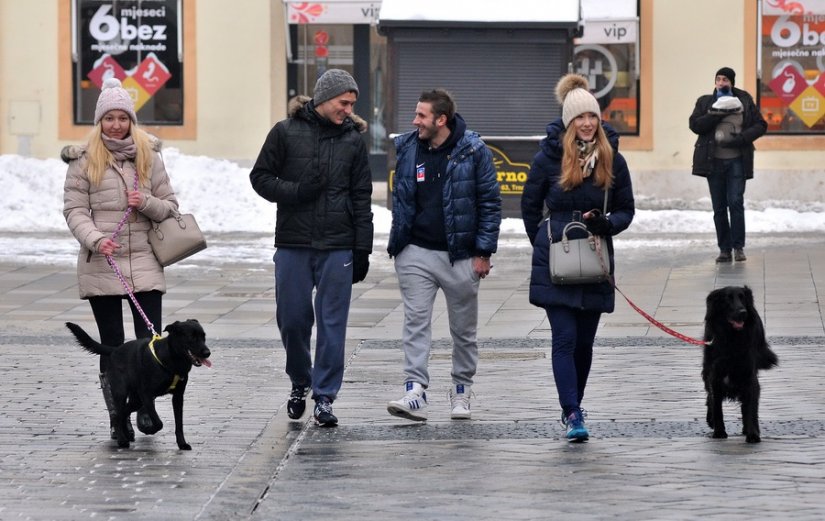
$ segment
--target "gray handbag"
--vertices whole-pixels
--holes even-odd
[[[180,261],[208,247],[205,238],[192,214],[181,214],[174,212],[171,216],[160,222],[153,222],[152,228],[149,232],[149,242],[159,263],[165,267]]]
[[[575,221],[569,223],[564,227],[561,240],[555,243],[552,242],[551,223],[548,222],[548,235],[550,242],[550,274],[552,283],[561,285],[601,283],[609,279],[609,252],[604,238],[590,233],[584,223]],[[574,239],[568,238],[568,232],[575,229],[582,230],[588,235],[584,238]],[[604,214],[607,210],[607,190],[605,192]]]

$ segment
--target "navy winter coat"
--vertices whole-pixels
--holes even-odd
[[[451,262],[475,256],[479,251],[492,253],[496,252],[501,220],[501,201],[496,171],[493,164],[492,155],[477,133],[467,130],[459,140],[450,155],[443,188],[443,205],[449,257]],[[393,182],[392,203],[392,222],[388,247],[388,252],[391,257],[399,254],[410,242],[412,225],[415,218],[416,168],[417,131],[411,131],[395,138],[397,161]]]
[[[561,172],[562,146],[561,141],[565,130],[562,120],[558,119],[547,126],[547,135],[540,143],[540,151],[535,155],[524,189],[521,202],[522,216],[528,236],[533,246],[532,266],[529,297],[530,302],[538,307],[565,306],[576,309],[612,313],[615,302],[614,289],[609,282],[572,285],[556,285],[551,282],[549,270],[549,240],[547,230],[548,221],[551,226],[553,242],[560,242],[564,226],[584,213],[593,209],[603,210],[605,191],[586,179],[583,184],[569,191],[564,191],[559,184]],[[629,227],[635,212],[635,206],[630,175],[625,159],[618,152],[618,134],[607,125],[602,125],[614,150],[613,171],[614,179],[608,195],[607,216],[611,224],[611,235],[615,235]],[[614,253],[612,239],[609,235],[606,239],[610,258],[610,273],[614,272]],[[545,206],[550,210],[549,221],[543,215]]]

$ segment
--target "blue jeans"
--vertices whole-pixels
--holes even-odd
[[[581,406],[592,362],[593,346],[600,317],[600,312],[581,310],[563,306],[548,306],[546,310],[551,327],[552,343],[552,369],[561,407],[565,417],[573,410]]]
[[[351,250],[319,250],[307,248],[277,248],[273,258],[275,265],[276,319],[286,353],[286,372],[294,385],[312,386],[313,400],[323,396],[331,401],[335,400],[342,384],[345,360],[345,339],[351,297],[353,256]],[[312,361],[310,343],[313,322],[317,322],[317,332],[314,367]],[[313,288],[316,294],[313,303]]]
[[[707,177],[711,198],[718,246],[720,250],[728,252],[734,249],[744,249],[745,239],[744,196],[746,183],[742,158],[730,159],[715,159],[710,173]]]

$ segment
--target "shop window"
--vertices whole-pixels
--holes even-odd
[[[768,133],[780,135],[825,135],[825,50],[825,0],[801,0],[792,2],[783,0],[761,0],[759,12],[760,27],[758,55],[759,76],[758,83],[758,103],[764,118],[768,123]]]
[[[95,105],[103,82],[110,77],[118,78],[133,98],[138,118],[142,125],[184,125],[184,110],[182,28],[182,11],[181,0],[146,0],[140,1],[118,0],[72,0],[72,68],[71,72],[73,91],[72,117],[74,125],[93,125]]]
[[[582,0],[582,7],[584,23],[582,36],[575,41],[573,70],[587,77],[592,91],[598,100],[602,111],[602,118],[621,134],[638,136],[640,127],[639,120],[640,95],[639,90],[640,67],[639,58],[638,4],[636,0],[616,0],[609,2],[597,0]]]

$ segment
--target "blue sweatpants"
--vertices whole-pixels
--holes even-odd
[[[273,258],[275,264],[276,320],[286,352],[286,372],[293,384],[311,386],[314,400],[322,396],[334,401],[342,385],[345,360],[345,342],[352,287],[352,270],[353,256],[351,250],[319,250],[307,248],[277,248]],[[310,346],[312,327],[316,322],[317,332],[314,367],[312,360]]]
[[[565,416],[581,405],[592,362],[593,346],[600,317],[600,312],[579,310],[563,306],[551,306],[546,309],[551,328],[552,344],[551,356],[553,373],[561,407]]]

